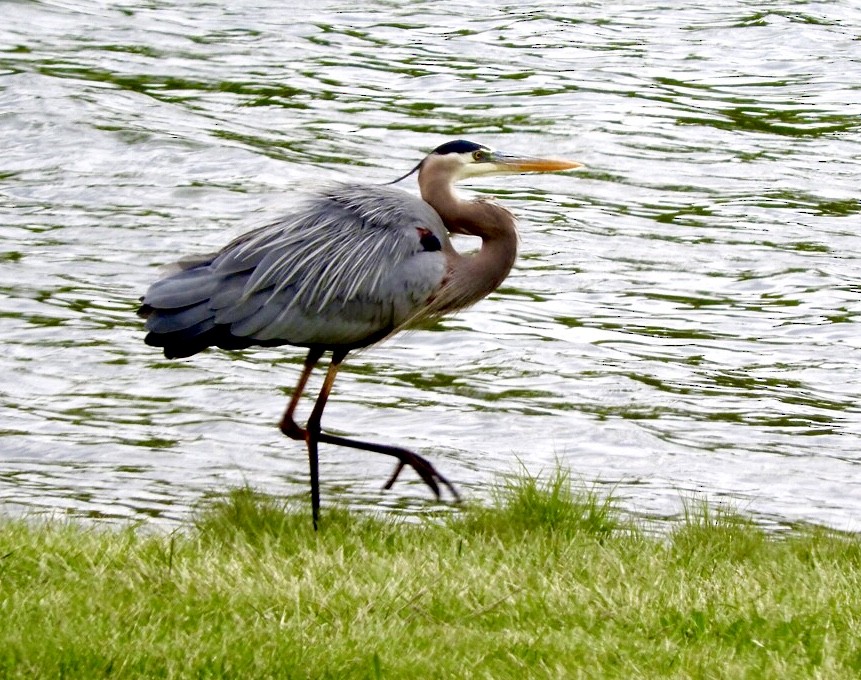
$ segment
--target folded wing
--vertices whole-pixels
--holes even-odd
[[[163,348],[167,358],[190,356],[210,346],[235,349],[256,345],[344,346],[357,347],[375,342],[420,313],[442,284],[446,265],[443,252],[448,242],[447,232],[436,212],[422,200],[387,186],[339,185],[306,202],[299,211],[240,237],[215,254],[178,262],[174,272],[153,284],[145,295],[139,313],[146,318],[146,343]]]

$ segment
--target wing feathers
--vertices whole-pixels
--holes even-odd
[[[206,267],[196,269],[184,270],[157,281],[149,289],[145,297],[146,304],[158,309],[173,309],[184,308],[210,298],[216,291],[220,280],[212,276]]]
[[[140,313],[147,317],[148,342],[164,347],[167,356],[187,356],[208,346],[241,347],[253,344],[360,345],[374,341],[420,312],[442,281],[446,264],[443,252],[425,250],[422,239],[429,230],[443,245],[449,237],[438,215],[423,201],[394,188],[341,185],[310,201],[296,213],[237,238],[216,255],[186,260],[178,271],[150,286]]]

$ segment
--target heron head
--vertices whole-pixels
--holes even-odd
[[[416,171],[432,171],[445,175],[453,182],[476,177],[530,173],[555,172],[583,167],[581,163],[559,159],[540,158],[510,154],[498,151],[477,143],[465,140],[456,140],[440,145],[407,174],[395,181],[399,181]]]

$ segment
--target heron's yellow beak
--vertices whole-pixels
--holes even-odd
[[[494,151],[489,160],[498,173],[513,173],[556,172],[584,167],[582,163],[561,159],[551,159],[515,156]]]

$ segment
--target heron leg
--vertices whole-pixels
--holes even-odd
[[[310,349],[304,363],[304,366],[290,400],[279,424],[279,428],[283,434],[295,440],[305,441],[306,437],[306,430],[298,425],[295,421],[293,415],[301,397],[306,387],[311,374],[322,356],[323,350],[315,347]]]
[[[430,488],[438,499],[441,495],[439,486],[439,482],[447,487],[455,499],[459,501],[460,497],[453,485],[434,468],[431,463],[424,458],[404,448],[361,441],[323,433],[321,429],[321,416],[340,365],[347,354],[347,350],[335,350],[319,397],[306,426],[309,433],[309,447],[312,439],[318,442],[374,452],[398,458],[399,463],[383,488],[390,489],[405,466],[410,465]]]
[[[428,460],[404,448],[355,440],[321,432],[321,419],[340,366],[349,350],[334,349],[324,382],[305,427],[301,428],[295,421],[293,415],[299,400],[306,387],[310,375],[323,353],[321,349],[311,348],[307,356],[303,371],[280,423],[281,432],[295,440],[305,440],[308,450],[311,481],[312,511],[313,526],[317,530],[320,507],[318,445],[324,443],[379,453],[397,458],[399,463],[383,488],[390,489],[406,465],[411,466],[439,499],[441,495],[440,483],[448,489],[456,501],[460,501],[460,496],[452,484],[434,468]]]
[[[321,440],[320,426],[323,411],[328,400],[339,368],[347,354],[347,350],[333,350],[332,359],[328,368],[321,390],[306,424],[305,435],[309,456],[311,483],[312,507],[312,517],[314,528],[317,531],[320,504],[318,455],[318,444]]]
[[[354,440],[321,432],[321,421],[323,410],[332,388],[337,372],[347,353],[347,350],[334,350],[331,362],[320,394],[307,423],[309,452],[313,440],[316,460],[316,443],[326,443],[389,455],[399,459],[399,463],[384,487],[389,490],[405,466],[410,465],[431,489],[438,499],[441,495],[438,482],[446,486],[456,500],[460,501],[460,496],[450,482],[444,477],[424,458],[404,448]]]
[[[324,443],[379,453],[398,458],[399,462],[384,488],[389,489],[393,485],[403,468],[407,465],[411,466],[434,493],[438,499],[441,495],[439,484],[443,484],[457,501],[461,500],[459,494],[450,482],[436,470],[431,463],[424,458],[404,448],[355,440],[321,432],[321,421],[323,410],[332,388],[338,370],[347,353],[347,350],[335,350],[321,391],[307,424],[309,450],[313,440],[316,450],[316,443]]]
[[[309,459],[312,499],[312,517],[314,529],[317,529],[319,510],[319,480],[318,465],[317,442],[308,436],[308,430],[299,426],[295,421],[293,415],[300,399],[304,392],[311,374],[323,353],[323,349],[312,347],[305,359],[304,366],[290,400],[279,424],[281,432],[292,439],[306,441],[309,453]]]

